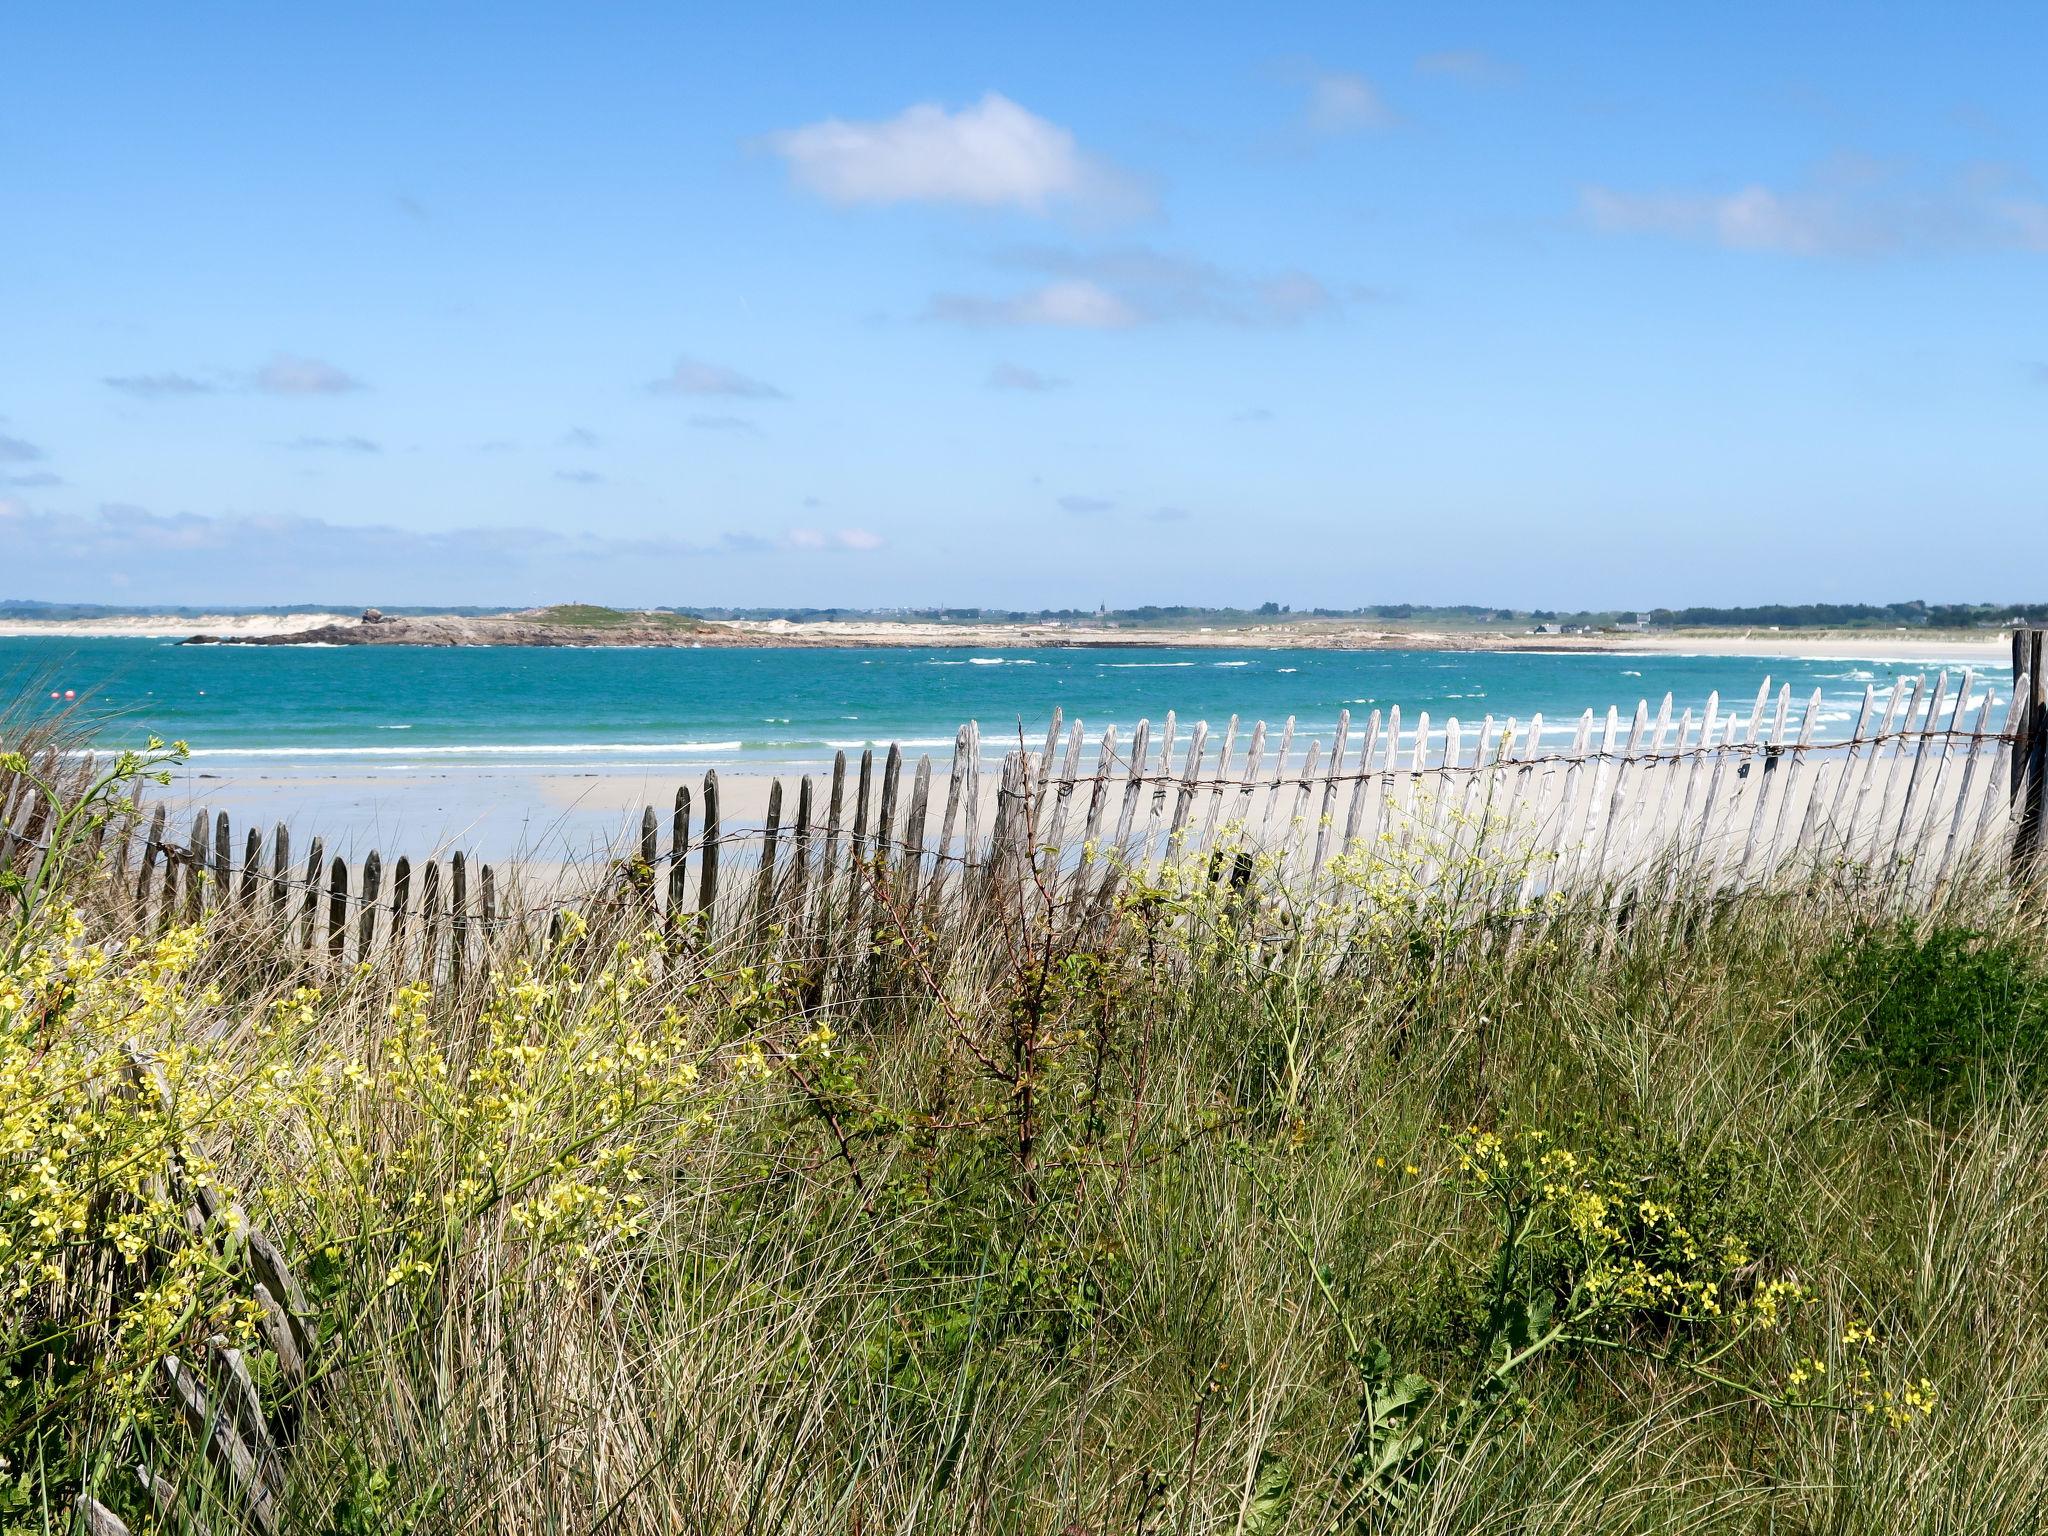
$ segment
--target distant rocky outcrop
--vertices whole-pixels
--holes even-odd
[[[718,625],[662,610],[632,611],[585,605],[562,605],[513,614],[485,616],[393,615],[368,607],[359,618],[279,634],[224,637],[194,635],[185,644],[358,646],[363,645],[557,647],[683,646],[760,643]]]

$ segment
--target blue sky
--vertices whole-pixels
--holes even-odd
[[[2039,598],[2048,587],[2048,14],[2033,6],[932,6],[107,6],[17,8],[0,104],[0,595],[108,601],[993,604],[1456,601],[1549,606],[1849,598]]]

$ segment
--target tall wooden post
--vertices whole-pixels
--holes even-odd
[[[2012,848],[2014,873],[2029,873],[2040,859],[2043,836],[2044,768],[2048,768],[2048,678],[2043,678],[2045,629],[2023,628],[2013,631],[2014,688],[2017,692],[2024,678],[2026,690],[2016,720],[2009,794],[2016,823]]]

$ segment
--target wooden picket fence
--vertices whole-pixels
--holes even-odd
[[[1115,884],[1177,860],[1234,883],[1310,894],[1356,879],[1360,865],[1399,865],[1411,889],[1456,888],[1467,905],[1524,908],[1591,894],[1615,904],[1728,893],[1845,869],[1908,904],[1934,901],[1959,872],[2032,854],[2038,842],[2048,705],[2039,686],[2041,631],[2016,635],[2014,689],[2003,709],[1974,675],[1900,678],[1884,695],[1869,688],[1847,737],[1822,736],[1819,692],[1799,701],[1767,682],[1746,709],[1673,710],[1671,698],[1571,720],[1405,721],[1399,708],[1340,720],[1327,742],[1282,724],[1139,722],[1126,740],[1113,724],[1094,737],[1055,710],[1048,731],[985,765],[978,726],[960,728],[942,787],[929,756],[910,763],[898,746],[835,757],[828,776],[771,782],[761,821],[733,826],[722,816],[716,771],[644,814],[600,879],[579,889],[528,895],[518,874],[453,854],[421,860],[331,856],[316,836],[298,861],[288,826],[235,832],[225,811],[174,826],[160,803],[111,828],[98,855],[144,925],[232,913],[292,949],[336,963],[385,959],[414,974],[458,977],[497,951],[548,932],[566,907],[602,906],[647,925],[687,926],[700,942],[807,943],[816,924],[859,925],[864,892],[944,906],[993,894],[1018,907],[1101,903]],[[20,785],[0,784],[0,868],[39,858],[48,809]]]

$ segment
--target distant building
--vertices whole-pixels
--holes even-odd
[[[1540,635],[1559,635],[1565,632],[1564,626],[1558,623],[1550,622],[1536,624],[1530,632]]]

